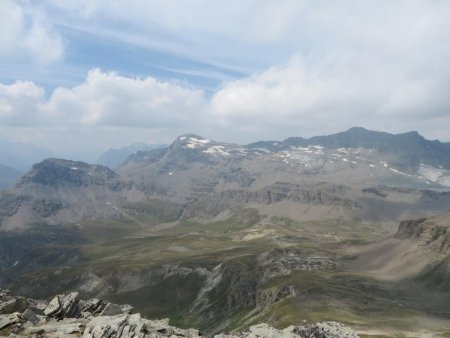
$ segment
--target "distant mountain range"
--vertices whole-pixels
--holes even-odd
[[[162,148],[167,147],[167,145],[161,144],[153,144],[135,143],[131,145],[117,149],[109,149],[104,153],[97,159],[96,164],[100,164],[108,167],[114,169],[124,162],[129,156],[138,151],[148,151],[154,149]]]
[[[52,153],[44,149],[28,144],[17,143],[4,141],[0,141],[0,190],[13,186],[20,176],[22,176],[25,171],[29,170],[34,163],[44,160],[44,159],[52,156]]]
[[[130,156],[114,172],[103,166],[65,160],[49,159],[37,164],[8,192],[0,200],[0,218],[3,229],[19,228],[42,222],[53,224],[75,223],[88,219],[122,218],[142,222],[151,217],[155,219],[213,219],[223,214],[251,207],[266,217],[289,215],[293,219],[358,218],[368,221],[387,221],[396,222],[402,218],[434,213],[450,202],[450,194],[445,192],[450,186],[450,147],[448,143],[426,140],[415,132],[395,135],[355,128],[342,133],[305,139],[292,137],[284,141],[263,141],[244,146],[213,141],[191,134],[178,137],[169,147],[138,151]],[[135,146],[109,153],[111,164]]]
[[[0,164],[0,190],[6,188],[13,186],[18,179],[24,174],[20,171],[2,164]]]
[[[281,142],[260,141],[247,146],[251,148],[257,147],[270,149],[272,151],[278,151],[287,149],[291,147],[305,147],[309,145],[319,145],[328,148],[359,148],[372,149],[387,154],[395,154],[397,158],[394,160],[395,164],[401,167],[408,168],[424,163],[438,167],[442,166],[446,169],[450,169],[450,143],[443,143],[437,140],[431,141],[426,139],[415,131],[399,134],[392,134],[384,132],[373,131],[360,127],[354,127],[346,131],[327,136],[317,136],[307,139],[300,137],[291,137]]]
[[[41,161],[46,158],[54,156],[51,152],[45,149],[29,144],[10,142],[4,141],[0,141],[0,164],[5,165],[20,171],[25,171],[29,170],[34,163]]]

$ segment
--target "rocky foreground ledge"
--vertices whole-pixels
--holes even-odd
[[[160,338],[164,337],[177,338],[194,338],[203,336],[197,329],[182,329],[169,325],[169,319],[155,320],[149,320],[141,317],[140,313],[133,313],[133,307],[129,305],[118,305],[94,298],[86,301],[80,299],[77,292],[54,297],[50,302],[26,298],[12,295],[9,291],[0,289],[0,337],[19,338],[27,337],[40,338],[74,337],[93,338]],[[354,330],[336,322],[324,322],[306,326],[291,326],[283,330],[277,330],[266,324],[251,326],[248,332],[235,333],[231,334],[223,333],[216,335],[215,338],[352,338],[359,337]]]

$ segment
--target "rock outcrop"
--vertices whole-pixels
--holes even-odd
[[[440,253],[447,254],[450,249],[450,213],[446,213],[427,219],[422,219],[402,221],[395,236],[396,238],[413,240],[419,243],[422,247],[426,247]]]
[[[0,290],[0,338],[6,337],[11,338],[56,338],[62,337],[73,338],[77,337],[88,338],[130,338],[134,337],[145,338],[160,338],[164,337],[179,338],[192,338],[201,337],[201,333],[194,329],[182,329],[169,325],[169,319],[153,320],[142,318],[139,313],[133,314],[131,306],[112,304],[99,299],[81,300],[77,292],[56,296],[49,302],[14,296],[7,290]],[[325,322],[307,326],[291,326],[283,330],[278,330],[266,324],[262,324],[251,326],[248,332],[235,333],[231,334],[225,333],[217,334],[215,338],[348,338],[357,338],[358,336],[354,330],[336,322]]]
[[[250,327],[249,332],[242,332],[236,335],[220,334],[215,336],[215,338],[344,338],[357,338],[358,336],[354,330],[345,326],[341,323],[335,322],[320,322],[315,324],[306,326],[290,326],[282,330],[279,330],[272,327],[265,323],[256,325]]]

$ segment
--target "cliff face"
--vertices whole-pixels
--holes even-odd
[[[399,226],[398,230],[395,237],[401,239],[410,239],[418,242],[418,244],[424,247],[428,247],[440,253],[445,253],[449,251],[450,247],[450,213],[445,214],[427,219],[422,219],[402,221]]]
[[[133,308],[128,305],[120,305],[109,303],[99,299],[81,300],[76,292],[65,295],[55,296],[50,302],[14,296],[5,290],[0,290],[0,337],[20,338],[31,337],[47,338],[66,337],[100,338],[163,337],[194,338],[203,336],[197,329],[182,329],[169,325],[168,319],[156,320],[149,320],[141,317],[140,313],[132,314]],[[303,338],[357,338],[358,336],[354,330],[336,322],[325,322],[307,326],[292,326],[282,330],[275,329],[266,324],[255,325],[250,327],[250,332],[244,332],[234,335],[221,333],[214,337],[219,338],[242,338],[246,337],[263,338],[268,337]]]
[[[412,220],[401,222],[396,236],[397,238],[413,240],[420,247],[432,253],[435,259],[417,276],[417,280],[422,282],[430,288],[447,291],[450,290],[450,212],[427,219]]]
[[[97,165],[90,165],[86,163],[59,159],[48,159],[34,165],[30,171],[22,177],[14,188],[0,195],[0,231],[17,230],[23,230],[37,224],[49,224],[53,225],[79,222],[84,219],[119,218],[120,214],[114,207],[117,199],[116,192],[124,187],[117,174],[105,167]]]

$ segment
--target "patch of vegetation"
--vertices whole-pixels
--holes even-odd
[[[81,237],[91,237],[91,242],[74,243],[73,247],[79,249],[80,259],[61,266],[50,266],[24,274],[16,280],[15,292],[36,295],[36,290],[40,290],[39,297],[45,297],[61,292],[82,288],[90,297],[101,293],[104,298],[121,303],[130,303],[140,312],[152,318],[169,317],[174,324],[181,327],[195,326],[210,334],[221,330],[246,329],[249,325],[265,321],[279,328],[294,324],[300,324],[328,320],[337,320],[361,329],[388,328],[395,332],[406,331],[417,326],[417,318],[427,318],[424,305],[409,305],[405,295],[391,284],[378,282],[365,277],[345,273],[340,266],[353,257],[344,256],[342,248],[384,235],[381,229],[354,221],[330,220],[322,222],[296,222],[288,219],[272,218],[269,222],[254,209],[241,209],[226,220],[206,223],[187,221],[165,227],[142,226],[134,221],[86,222],[75,228]],[[289,257],[302,259],[317,257],[336,263],[336,268],[322,269],[304,268]],[[202,295],[201,302],[193,306],[211,270],[220,264],[221,280]]]
[[[156,224],[158,223],[167,222],[177,221],[180,217],[182,213],[183,206],[178,204],[165,201],[157,199],[148,199],[148,200],[141,202],[126,203],[121,205],[122,209],[133,216],[140,218],[146,221],[146,222],[151,221]]]
[[[450,253],[438,263],[427,267],[416,277],[416,281],[426,284],[429,288],[433,288],[435,290],[445,291],[450,293]]]

